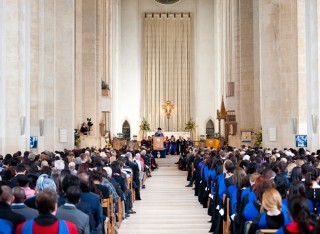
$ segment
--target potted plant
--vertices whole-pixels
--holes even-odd
[[[150,125],[148,121],[144,118],[143,119],[139,127],[141,129],[139,130],[143,132],[143,136],[145,136],[146,132],[150,131]]]
[[[185,126],[185,130],[190,132],[190,136],[192,140],[193,138],[193,130],[195,130],[196,125],[192,118],[190,118],[187,122],[186,120]]]
[[[78,129],[74,129],[74,145],[77,149],[80,148],[81,139],[80,138],[80,134]]]

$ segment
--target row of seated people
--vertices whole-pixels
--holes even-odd
[[[53,153],[46,151],[37,156],[27,151],[22,156],[19,151],[13,155],[8,154],[1,160],[0,179],[0,224],[7,224],[8,230],[0,233],[25,233],[24,228],[31,219],[35,221],[34,227],[40,227],[31,233],[39,233],[47,231],[51,233],[62,233],[56,228],[61,224],[68,229],[66,233],[115,233],[116,222],[119,229],[123,219],[129,218],[131,214],[137,213],[133,210],[133,204],[135,200],[141,200],[140,189],[145,188],[144,183],[146,178],[151,176],[149,169],[151,158],[145,150],[130,152],[118,152],[111,149],[109,155],[107,150],[94,151],[90,149],[85,149],[79,152],[66,151]],[[49,199],[52,205],[43,210],[41,204]],[[103,152],[107,153],[105,157]]]
[[[211,228],[208,232],[219,233],[229,233],[240,234],[247,233],[251,234],[258,233],[263,229],[271,229],[269,233],[320,233],[320,225],[319,221],[320,209],[320,150],[316,153],[311,153],[302,149],[298,151],[291,149],[278,150],[243,148],[239,150],[229,147],[225,150],[217,151],[206,149],[194,149],[188,160],[188,169],[191,175],[187,179],[191,182],[185,187],[194,187],[195,195],[204,208],[208,208],[208,213],[211,217]]]

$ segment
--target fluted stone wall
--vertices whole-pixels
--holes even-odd
[[[72,149],[74,145],[74,128],[79,128],[82,122],[85,122],[87,117],[91,118],[94,125],[90,137],[90,142],[99,147],[101,142],[99,130],[99,125],[103,120],[102,111],[111,111],[111,97],[101,97],[101,80],[110,81],[110,71],[106,72],[105,67],[109,66],[110,60],[109,56],[110,48],[105,45],[111,42],[105,38],[110,36],[106,32],[109,22],[109,1],[71,0],[57,0],[53,1],[35,0],[0,0],[0,87],[1,91],[0,106],[0,153],[30,150],[29,142],[30,136],[38,136],[38,147],[35,151]],[[67,129],[67,142],[60,142],[60,129]]]
[[[59,0],[55,1],[1,0],[0,14],[1,36],[1,67],[0,71],[1,89],[1,113],[0,152],[14,152],[18,150],[29,150],[29,136],[39,136],[39,149],[56,149],[71,148],[73,144],[74,100],[73,96],[74,72],[74,1]],[[59,128],[67,129],[67,143],[59,143]],[[40,120],[44,120],[44,134],[40,137]]]

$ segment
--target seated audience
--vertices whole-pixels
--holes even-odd
[[[252,223],[248,232],[248,234],[255,234],[258,229],[278,229],[284,225],[288,225],[291,221],[288,213],[287,212],[283,212],[281,211],[282,207],[282,202],[280,193],[275,189],[273,188],[266,191],[265,191],[262,198],[262,202],[260,211],[261,211],[260,215],[257,216]]]
[[[39,192],[36,199],[36,205],[40,215],[34,219],[32,219],[21,224],[17,227],[16,234],[22,234],[27,233],[38,234],[49,233],[56,234],[65,233],[74,234],[78,233],[76,226],[71,222],[59,219],[53,215],[57,209],[57,192],[50,190],[44,190]]]
[[[66,196],[66,200],[65,204],[59,207],[56,213],[57,218],[69,221],[75,224],[79,233],[80,234],[89,234],[90,232],[89,220],[89,216],[78,209],[77,210],[76,206],[80,201],[81,194],[81,190],[79,186],[71,186],[67,189]]]
[[[26,221],[27,220],[34,218],[38,216],[38,211],[27,206],[24,203],[26,199],[25,191],[20,187],[15,187],[12,189],[13,197],[14,195],[14,200],[11,206],[13,212],[20,214],[25,217]]]
[[[296,196],[289,199],[289,205],[288,207],[290,216],[292,220],[292,222],[283,228],[279,229],[277,233],[278,234],[286,233],[291,234],[297,234],[295,233],[303,234],[307,234],[312,232],[314,228],[314,222],[311,217],[310,209],[306,198],[301,196]]]
[[[18,225],[22,223],[26,220],[25,217],[20,214],[13,212],[11,206],[10,206],[12,202],[14,199],[11,188],[8,186],[1,186],[0,189],[0,219],[6,220],[7,221],[13,225],[13,232],[17,227]]]

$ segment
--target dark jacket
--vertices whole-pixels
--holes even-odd
[[[13,225],[15,230],[19,224],[24,222],[26,220],[25,217],[12,211],[11,207],[10,205],[6,203],[0,202],[0,218],[11,222]]]

